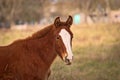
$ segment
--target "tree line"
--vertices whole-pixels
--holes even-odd
[[[71,11],[74,12],[74,9],[77,8],[81,11],[85,13],[86,14],[88,14],[93,11],[97,8],[101,7],[106,10],[107,9],[112,10],[119,9],[120,7],[120,0],[0,0],[0,23],[4,23],[7,22],[11,23],[15,23],[15,22],[20,20],[30,22],[28,21],[34,20],[32,21],[37,21],[43,18],[44,16],[45,18],[45,14],[52,14],[52,16],[56,15],[59,14],[57,15],[62,15],[69,14]],[[50,8],[52,4],[53,5],[57,8],[55,13],[50,13],[49,8],[49,6]],[[48,8],[47,12],[46,9],[46,8]]]

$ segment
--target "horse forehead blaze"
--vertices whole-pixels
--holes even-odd
[[[73,55],[71,47],[71,36],[69,32],[65,29],[61,29],[61,32],[60,30],[59,34],[61,37],[66,49],[67,53],[67,59],[73,60],[72,59]]]

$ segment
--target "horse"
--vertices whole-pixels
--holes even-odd
[[[62,60],[64,62],[68,65],[69,65],[72,63],[73,59],[72,46],[72,42],[73,34],[70,28],[73,22],[73,20],[71,16],[70,15],[66,21],[61,21],[59,16],[54,21],[54,23],[34,33],[30,36],[24,39],[18,40],[17,40],[6,46],[0,46],[0,80],[48,80],[50,73],[50,67],[53,62],[57,56],[58,55]]]

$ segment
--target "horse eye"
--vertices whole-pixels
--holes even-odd
[[[60,36],[57,36],[57,39],[60,39]]]

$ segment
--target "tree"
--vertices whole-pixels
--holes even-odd
[[[97,4],[97,0],[77,0],[77,3],[79,4],[77,4],[81,12],[83,12],[85,15],[85,23],[87,23],[87,16],[96,9]]]
[[[7,22],[12,23],[13,22],[16,15],[21,12],[22,9],[21,8],[23,0],[0,0],[0,22],[5,23]]]
[[[6,21],[11,23],[16,21],[17,20],[29,21],[32,20],[39,20],[43,13],[42,14],[43,10],[42,12],[43,5],[46,0],[0,0],[0,22],[4,22],[5,23]]]

